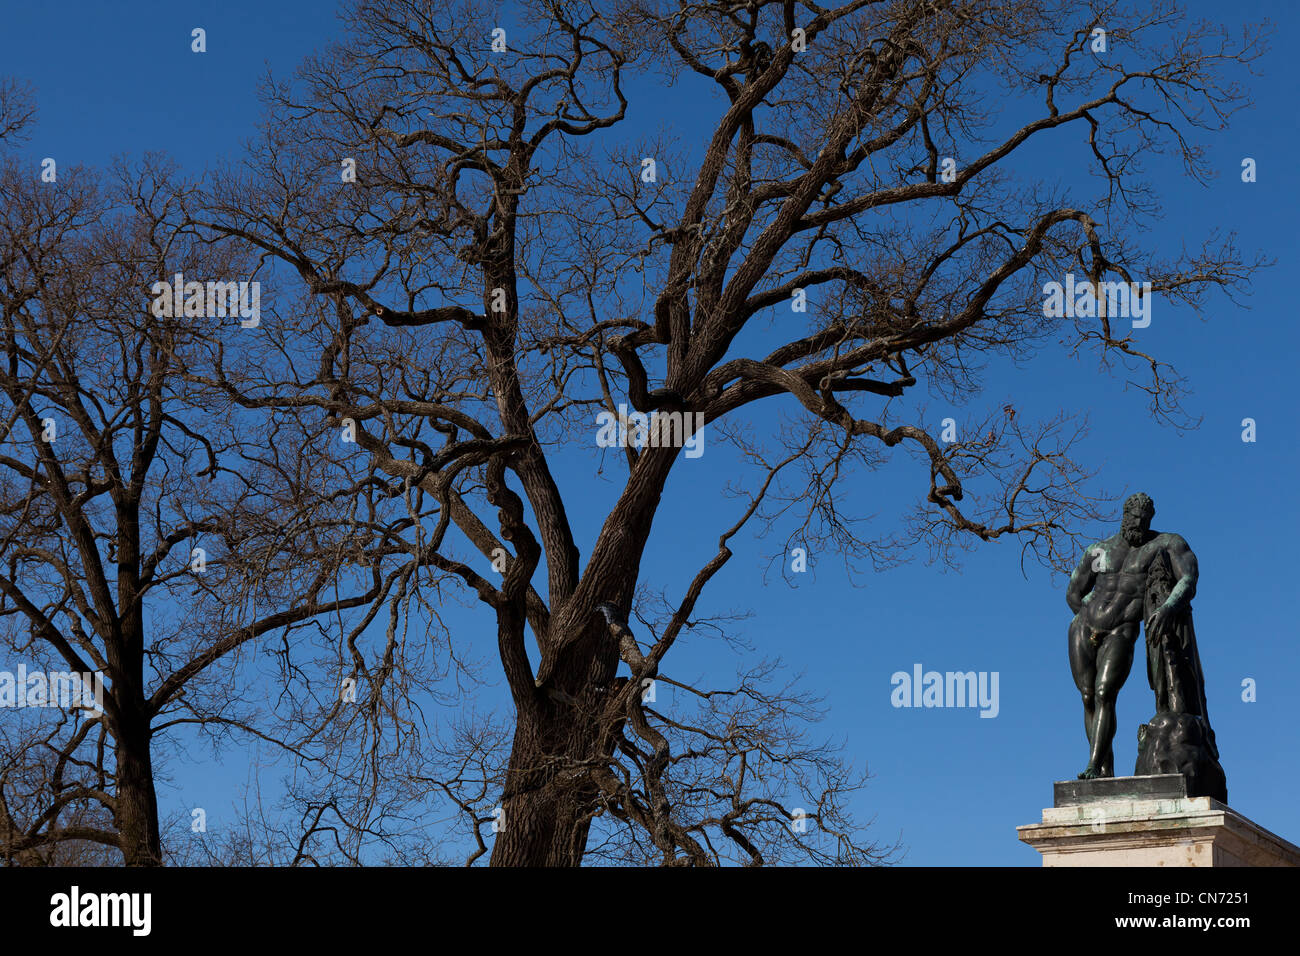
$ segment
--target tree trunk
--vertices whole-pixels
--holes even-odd
[[[115,751],[116,759],[116,825],[126,866],[161,866],[161,846],[156,795],[152,772],[148,730],[147,725],[142,729],[137,727],[119,737]]]
[[[551,621],[561,631],[566,625],[578,629],[578,639],[562,648],[543,688],[524,701],[517,700],[516,731],[502,799],[505,826],[495,834],[491,866],[580,866],[594,813],[599,807],[599,789],[592,777],[593,766],[607,766],[614,739],[601,724],[609,695],[615,692],[615,675],[619,662],[618,646],[602,617],[593,610],[597,600],[608,600],[629,609],[642,553],[676,450],[652,448],[641,460],[632,486],[608,518],[584,574],[583,583],[589,601],[572,605]]]
[[[604,625],[593,621],[570,649],[550,682],[519,708],[512,751],[502,796],[503,826],[495,835],[491,866],[571,867],[581,864],[594,811],[598,808],[599,791],[591,775],[591,768],[608,760],[609,754],[600,752],[609,745],[609,734],[601,734],[599,716],[605,711],[607,695],[612,692],[617,656]]]
[[[502,828],[496,833],[491,860],[491,866],[554,867],[580,866],[585,849],[596,793],[582,767],[591,760],[597,747],[595,727],[571,707],[554,707],[549,700],[535,716],[518,721],[502,802]]]

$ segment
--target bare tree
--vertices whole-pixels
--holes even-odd
[[[289,457],[259,425],[196,379],[245,329],[223,309],[210,317],[211,292],[192,310],[162,309],[156,284],[180,273],[194,279],[242,281],[255,267],[197,240],[177,223],[184,188],[156,158],[101,178],[84,169],[63,170],[49,183],[6,155],[0,178],[0,641],[34,672],[70,673],[103,682],[100,701],[56,697],[52,679],[24,710],[8,711],[0,759],[0,841],[10,863],[105,859],[86,850],[93,843],[127,865],[154,865],[163,861],[154,759],[169,730],[187,725],[243,727],[239,651],[266,636],[281,637],[314,618],[369,604],[381,590],[379,535],[352,512],[365,494],[350,494],[343,509],[316,497],[314,468],[328,465],[328,456]],[[5,88],[0,123],[31,117]]]
[[[1229,77],[1260,52],[1255,35],[1235,42],[1162,2],[1141,6],[1032,0],[855,0],[827,7],[805,2],[544,3],[503,24],[490,4],[371,0],[351,6],[345,43],[308,62],[294,81],[268,87],[273,112],[244,166],[223,177],[193,221],[295,276],[306,301],[275,332],[284,342],[249,381],[217,367],[210,382],[245,408],[312,413],[331,427],[352,429],[370,468],[420,504],[402,545],[416,566],[459,579],[494,619],[497,656],[516,711],[493,865],[574,865],[590,851],[666,863],[761,862],[801,852],[823,862],[872,862],[888,849],[864,844],[837,796],[852,779],[819,752],[768,749],[800,700],[743,682],[720,693],[681,688],[705,703],[698,723],[643,703],[646,681],[672,681],[664,662],[685,629],[701,623],[697,604],[750,522],[793,520],[793,536],[880,566],[927,545],[941,558],[967,543],[1013,536],[1042,561],[1060,566],[1098,502],[1069,451],[1082,426],[1070,416],[1034,425],[1009,406],[972,414],[959,439],[945,443],[914,417],[918,390],[972,406],[993,359],[1024,360],[1056,340],[1116,363],[1148,394],[1153,415],[1179,421],[1179,378],[1125,329],[1102,295],[1072,317],[1045,315],[1043,285],[1075,271],[1083,283],[1121,282],[1139,310],[1154,297],[1199,308],[1209,290],[1235,288],[1252,268],[1228,242],[1165,260],[1141,245],[1140,221],[1158,210],[1138,160],[1167,149],[1197,178],[1209,173],[1196,139],[1246,102]],[[704,426],[753,466],[738,511],[717,530],[717,550],[643,638],[631,628],[642,558],[656,539],[700,532],[654,526],[670,473],[690,467],[680,450]],[[556,466],[591,453],[596,412],[632,421],[621,491],[583,556]],[[915,453],[920,501],[903,533],[865,535],[840,491],[846,474],[879,466],[893,449]],[[699,85],[705,148],[695,151],[628,125],[629,103],[666,79]],[[1028,146],[1046,138],[1091,162],[1101,190],[1073,196],[1017,162]],[[453,796],[477,830],[485,821],[477,787]],[[796,800],[813,791],[808,832],[793,840]],[[778,785],[764,772],[800,762],[808,776]],[[779,427],[755,416],[763,404],[793,411]]]

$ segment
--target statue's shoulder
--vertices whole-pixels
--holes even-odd
[[[1082,561],[1094,558],[1100,553],[1107,553],[1112,545],[1113,546],[1118,535],[1108,538],[1092,542],[1085,547],[1083,553]]]
[[[1172,560],[1179,566],[1185,565],[1188,561],[1196,562],[1196,556],[1185,539],[1180,535],[1170,532],[1161,532],[1152,541],[1151,556],[1153,561],[1162,556],[1161,560]]]
[[[1159,532],[1154,540],[1162,547],[1166,549],[1178,551],[1191,551],[1190,547],[1187,542],[1181,535],[1171,532]]]
[[[1116,532],[1110,536],[1095,543],[1089,546],[1089,552],[1093,551],[1097,549],[1106,550],[1125,543],[1121,532]]]

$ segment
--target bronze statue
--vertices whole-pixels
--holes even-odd
[[[1156,697],[1156,716],[1139,730],[1139,752],[1135,775],[1182,772],[1189,780],[1189,795],[1211,795],[1226,803],[1226,785],[1207,711],[1203,677],[1191,619],[1191,601],[1197,589],[1198,560],[1182,536],[1150,529],[1155,510],[1151,497],[1139,492],[1125,500],[1120,532],[1090,547],[1071,577],[1066,600],[1075,614],[1069,629],[1069,651],[1072,673],[1082,697],[1090,751],[1088,764],[1080,779],[1114,776],[1112,744],[1116,728],[1116,698],[1130,671],[1140,625],[1146,624],[1148,679]]]

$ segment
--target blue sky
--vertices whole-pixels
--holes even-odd
[[[1296,126],[1295,12],[1286,4],[1248,0],[1226,6],[1195,0],[1190,11],[1235,23],[1274,19],[1277,30],[1252,85],[1255,106],[1235,118],[1230,133],[1202,138],[1218,177],[1203,187],[1165,159],[1151,161],[1148,178],[1158,186],[1166,214],[1143,237],[1152,248],[1172,253],[1214,231],[1235,232],[1246,256],[1260,251],[1278,264],[1257,274],[1245,306],[1212,297],[1203,322],[1185,310],[1160,310],[1139,343],[1178,368],[1193,388],[1184,405],[1201,426],[1182,433],[1151,420],[1143,395],[1099,371],[1095,357],[1049,346],[1025,367],[990,367],[979,408],[1013,401],[1026,418],[1048,418],[1061,409],[1088,413],[1091,431],[1076,450],[1112,493],[1146,490],[1157,502],[1156,528],[1182,533],[1199,557],[1202,578],[1194,606],[1209,703],[1234,808],[1294,842],[1300,842],[1300,816],[1292,795],[1300,786],[1300,741],[1293,709],[1300,700],[1300,653],[1294,621],[1294,562],[1286,551],[1298,528],[1288,481],[1300,465],[1293,385],[1300,344],[1293,287],[1298,262],[1294,221]],[[986,544],[966,556],[959,574],[919,561],[891,571],[849,579],[834,554],[813,554],[814,571],[786,583],[765,560],[779,542],[746,538],[706,593],[705,611],[749,610],[739,629],[758,657],[781,657],[824,702],[829,714],[820,729],[875,777],[854,805],[882,841],[902,840],[912,865],[1038,865],[1038,853],[1016,841],[1015,826],[1037,822],[1055,781],[1072,777],[1087,762],[1081,708],[1067,665],[1065,580],[1021,559],[1016,542]],[[195,173],[235,155],[261,116],[255,85],[268,67],[282,77],[338,31],[331,4],[318,0],[29,4],[0,0],[0,72],[32,82],[40,119],[23,152],[67,164],[104,164],[116,156],[163,150]],[[641,579],[680,595],[737,506],[698,489],[720,489],[735,465],[722,451],[676,469]],[[926,669],[999,672],[1000,706],[996,719],[981,719],[975,710],[894,708],[889,677],[918,663]],[[173,767],[172,781],[159,795],[167,811],[205,804],[215,828],[249,772],[247,752],[231,750],[218,767],[201,750]],[[924,491],[927,475],[903,455],[893,465],[852,481],[853,503],[888,529]],[[1120,698],[1116,769],[1132,771],[1138,724],[1151,717],[1152,701],[1140,657]],[[737,660],[719,643],[688,638],[669,659],[669,672],[684,679],[732,674]],[[575,502],[609,501],[617,486],[592,477],[593,458],[568,461],[559,481]],[[1074,133],[1041,154],[1045,180],[1070,182],[1069,153],[1083,141]],[[667,94],[686,131],[714,104],[689,85]],[[584,555],[605,514],[599,507],[573,508]],[[469,635],[491,631],[485,616],[452,608],[449,619]],[[929,424],[970,413],[929,401]],[[207,29],[208,53],[192,55],[188,36],[195,25]],[[1257,159],[1258,182],[1242,184],[1238,171],[1244,156]],[[1259,426],[1255,444],[1241,441],[1241,421],[1250,416]],[[1257,681],[1257,700],[1242,701],[1244,679]],[[1116,520],[1087,530],[1098,539],[1117,530]],[[634,101],[628,124],[649,123]]]

